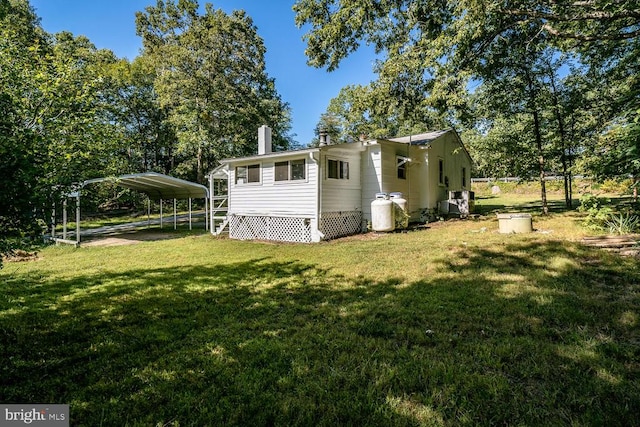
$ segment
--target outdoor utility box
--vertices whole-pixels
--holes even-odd
[[[473,191],[465,190],[459,191],[449,191],[449,200],[439,201],[439,209],[441,213],[458,215],[462,217],[465,217],[474,212],[475,204],[475,195]]]
[[[497,214],[499,225],[499,233],[505,234],[520,233],[529,233],[533,231],[532,224],[532,218],[531,214],[521,213],[506,213],[502,214]]]

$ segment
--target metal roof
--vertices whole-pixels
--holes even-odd
[[[203,185],[180,179],[158,173],[151,172],[143,173],[124,175],[116,177],[109,177],[92,179],[84,181],[82,185],[83,187],[90,184],[108,181],[116,184],[120,186],[144,193],[150,198],[155,200],[166,199],[209,198],[208,188]]]
[[[405,143],[409,143],[411,145],[427,145],[429,144],[443,135],[451,131],[452,130],[439,130],[426,133],[407,136],[403,137],[393,138],[386,139],[395,142]]]

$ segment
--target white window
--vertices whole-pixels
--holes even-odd
[[[346,161],[336,160],[332,159],[328,159],[327,164],[327,177],[331,179],[349,179],[349,163]]]
[[[306,180],[306,166],[305,159],[300,159],[291,161],[275,162],[275,181],[302,180]]]
[[[236,184],[255,183],[260,183],[260,164],[255,164],[253,165],[241,166],[237,166],[235,170],[235,180]]]

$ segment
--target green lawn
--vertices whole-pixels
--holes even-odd
[[[303,425],[424,426],[495,425],[637,425],[640,412],[640,274],[637,261],[580,245],[579,216],[570,212],[553,214],[548,218],[534,217],[534,227],[542,232],[525,235],[499,235],[495,218],[434,223],[426,230],[385,235],[366,235],[313,245],[245,242],[176,233],[176,239],[114,247],[50,247],[43,250],[38,261],[6,264],[0,275],[1,402],[70,403],[72,425],[100,426],[145,425]],[[495,198],[478,199],[480,209],[491,211]]]

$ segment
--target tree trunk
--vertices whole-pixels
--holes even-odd
[[[536,144],[538,155],[539,175],[541,190],[542,214],[547,216],[548,212],[548,207],[546,189],[544,163],[544,157],[539,112],[536,105],[537,97],[536,92],[532,78],[528,70],[525,70],[525,74],[529,91],[529,100],[534,123],[534,129]]]
[[[197,182],[200,183],[204,183],[204,182],[203,159],[202,161],[203,153],[202,146],[200,145],[198,146],[197,155]]]
[[[561,160],[564,185],[565,204],[567,208],[572,208],[571,183],[571,173],[567,166],[566,143],[566,135],[564,121],[560,109],[560,103],[558,97],[557,89],[555,81],[555,74],[550,65],[549,68],[549,74],[552,91],[552,97],[554,105],[553,108],[555,117],[557,122],[561,145]]]
[[[539,112],[535,107],[532,113],[534,121],[534,129],[537,149],[538,153],[539,175],[541,190],[542,214],[547,216],[548,212],[548,207],[546,189],[545,175],[544,164],[544,158],[540,125]]]

